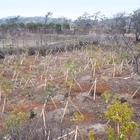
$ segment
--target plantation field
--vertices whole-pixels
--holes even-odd
[[[107,125],[110,124],[115,128],[115,123],[109,122],[104,113],[113,100],[119,101],[122,103],[127,102],[129,107],[134,109],[133,110],[132,120],[138,124],[138,136],[137,140],[140,138],[140,89],[139,91],[140,76],[134,72],[134,66],[129,55],[127,56],[125,52],[119,53],[115,50],[102,47],[100,44],[92,45],[94,44],[88,44],[79,49],[71,51],[59,52],[46,54],[45,56],[40,55],[38,51],[33,55],[29,55],[25,52],[19,55],[6,55],[4,59],[0,59],[0,128],[2,132],[1,138],[6,135],[2,130],[6,127],[8,127],[7,133],[12,136],[10,137],[19,139],[19,135],[24,135],[25,140],[30,137],[30,139],[37,138],[43,139],[45,134],[46,138],[59,139],[59,137],[65,138],[65,134],[70,139],[76,137],[80,140],[82,139],[87,140],[89,131],[94,131],[95,135],[95,139],[99,138],[103,140],[107,140],[107,136],[105,133]],[[18,133],[13,133],[14,128],[18,128]],[[14,122],[17,122],[16,118],[18,118],[19,125],[15,125]],[[35,117],[31,116],[35,113]]]

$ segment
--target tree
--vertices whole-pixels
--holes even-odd
[[[22,21],[21,23],[20,21],[19,26],[21,29],[25,29],[25,25]]]
[[[19,17],[21,16],[17,16],[15,17],[11,17],[13,18],[6,19],[6,23],[8,27],[8,28],[13,30],[17,28],[18,27]]]
[[[6,19],[6,23],[9,24],[13,24],[18,23],[19,19],[20,16],[15,16],[17,17],[11,17],[13,18]]]
[[[29,32],[33,33],[36,32],[37,25],[35,24],[37,23],[30,22],[26,24],[26,26],[29,31]]]
[[[135,35],[136,41],[140,41],[140,8],[136,10],[135,10],[132,15],[132,22],[133,28],[135,31]]]
[[[82,26],[86,24],[87,23],[93,21],[89,18],[92,17],[87,13],[85,12],[84,14],[76,19],[75,22],[78,26]]]
[[[60,23],[57,23],[55,26],[57,34],[58,32],[59,34],[62,30],[62,27]]]
[[[66,22],[65,21],[62,25],[64,30],[65,29],[68,29],[69,31],[70,27],[70,24]]]
[[[135,30],[136,35],[136,39],[138,42],[140,35],[140,11],[138,12],[133,12],[136,14],[131,15],[133,16],[128,15],[125,13],[119,13],[115,14],[113,20],[112,18],[109,24],[108,23],[107,33],[109,34],[109,38],[112,42],[112,45],[114,45],[114,50],[115,48],[117,52],[121,54],[119,55],[124,55],[124,52],[127,52],[128,55],[132,57],[132,61],[134,65],[134,71],[140,75],[139,65],[140,57],[140,51],[139,49],[134,43],[127,35],[129,33],[134,33]],[[134,16],[137,17],[134,21]],[[120,50],[121,47],[121,52]]]
[[[53,15],[53,13],[51,12],[47,12],[47,14],[45,16],[45,23],[46,25],[48,21],[48,17]]]

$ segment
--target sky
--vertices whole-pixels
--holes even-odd
[[[48,13],[46,12],[51,12],[54,14],[51,16],[55,18],[60,17],[66,17],[73,20],[77,19],[78,17],[83,15],[85,12],[90,14],[91,15],[99,11],[107,17],[110,17],[117,13],[122,12],[132,13],[133,11],[139,8],[140,8],[140,0],[0,0],[0,18],[2,18],[12,16],[18,16],[18,15],[26,17],[40,16],[44,16]]]

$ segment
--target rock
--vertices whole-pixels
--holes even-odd
[[[119,96],[119,101],[121,101],[121,103],[129,102],[127,103],[132,104],[136,102],[132,99],[130,94],[125,93]]]
[[[100,79],[105,82],[108,82],[109,81],[111,77],[109,76],[101,76]]]
[[[90,98],[92,97],[88,95],[88,92],[83,92],[81,93],[80,93],[76,96],[76,100],[77,99],[80,101],[84,101],[87,97]]]
[[[58,94],[60,95],[55,95],[53,98],[54,100],[60,102],[64,100],[65,96],[66,95]]]
[[[56,122],[60,122],[61,121],[64,110],[64,108],[59,108],[57,109],[56,109],[52,111],[48,112],[47,117],[46,117],[48,120],[49,122],[50,119],[56,121]],[[69,114],[70,114],[70,112],[68,108],[67,109],[65,113],[65,116]]]
[[[87,134],[89,130],[94,131],[96,134],[99,133],[97,134],[101,133],[105,133],[105,132],[107,125],[108,124],[104,124],[96,123],[98,124],[93,124],[83,125],[85,126],[81,125],[80,128],[80,132],[85,135],[87,135]]]
[[[86,81],[92,79],[92,77],[88,75],[81,77],[81,81]]]

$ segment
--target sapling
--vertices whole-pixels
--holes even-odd
[[[3,78],[1,84],[0,82],[1,88],[1,90],[4,91],[4,101],[2,109],[2,114],[4,112],[7,98],[8,94],[9,90],[10,92],[11,85],[11,81],[8,80],[10,79]]]
[[[130,108],[126,102],[124,103],[122,103],[118,101],[113,101],[108,107],[106,112],[105,110],[105,116],[109,121],[110,122],[115,122],[113,123],[117,125],[115,126],[111,125],[107,127],[107,131],[106,132],[108,136],[109,140],[126,140],[135,138],[137,136],[137,132],[138,124],[132,121],[131,118],[133,114],[132,113],[132,108]]]
[[[26,113],[22,112],[19,112],[16,108],[12,113],[12,114],[8,116],[5,120],[6,120],[4,126],[5,124],[6,129],[9,130],[11,129],[13,132],[17,132],[19,129],[21,122],[22,122],[28,118],[29,117]]]
[[[75,111],[72,116],[71,115],[70,121],[76,122],[80,121],[84,119],[84,116],[79,113],[80,112]]]
[[[88,134],[88,140],[95,140],[94,137],[94,132],[93,131],[89,131]]]
[[[102,99],[106,102],[104,103],[108,103],[110,99],[111,96],[110,91],[106,91],[101,95]]]
[[[74,64],[72,59],[71,58],[67,59],[67,60],[64,64],[65,69],[66,67],[66,71],[65,75],[66,73],[66,78],[64,82],[64,86],[65,85],[69,87],[69,95],[70,93],[71,89],[74,85],[74,82],[76,82],[76,83],[80,88],[81,89],[82,89],[80,85],[76,80],[75,78],[77,71],[77,66]]]

